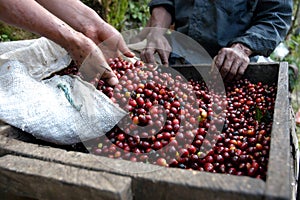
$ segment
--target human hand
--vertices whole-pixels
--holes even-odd
[[[168,65],[168,61],[170,53],[172,49],[167,39],[165,38],[164,33],[165,29],[156,28],[152,28],[149,32],[146,38],[147,38],[147,44],[145,48],[141,52],[140,56],[142,60],[146,63],[150,63],[152,64],[156,63],[154,55],[157,52],[159,56],[163,65]]]
[[[96,79],[101,79],[105,80],[108,84],[112,85],[116,85],[118,83],[118,79],[111,69],[107,63],[105,58],[102,52],[93,41],[83,35],[79,33],[77,37],[75,42],[71,43],[66,49],[70,54],[72,58],[79,67],[79,71],[82,75],[83,79],[89,82],[93,81]]]
[[[84,32],[84,34],[95,42],[99,47],[102,51],[106,59],[111,58],[118,57],[122,55],[124,55],[131,58],[135,56],[135,55],[127,46],[121,34],[114,27],[107,23],[104,22],[99,25],[89,26]]]
[[[94,10],[83,3],[83,2],[75,0],[63,0],[65,1],[57,0],[50,0],[52,1],[44,0],[37,0],[43,7],[47,9],[56,16],[66,23],[75,30],[82,33],[93,41],[98,45],[104,41],[108,43],[104,48],[102,48],[103,44],[102,43],[100,47],[105,55],[108,54],[107,57],[117,57],[121,53],[129,57],[134,57],[134,55],[127,47],[120,33],[112,26],[104,21]],[[105,53],[104,50],[109,50],[109,52]]]
[[[118,79],[115,74],[112,70],[107,63],[105,58],[100,48],[95,47],[85,59],[83,63],[81,65],[79,71],[82,77],[89,82],[93,83],[96,87],[98,83],[97,79],[98,80],[101,79],[105,81],[110,85],[114,86],[114,85],[118,84]]]
[[[215,64],[221,74],[221,75],[225,81],[230,81],[234,79],[240,79],[244,73],[250,61],[249,56],[253,53],[250,49],[239,43],[235,43],[237,44],[234,44],[230,47],[221,49],[218,54],[214,59]]]

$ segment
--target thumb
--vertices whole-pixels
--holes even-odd
[[[119,43],[119,47],[118,47],[121,53],[125,55],[127,57],[133,58],[135,55],[127,46],[124,40],[122,39],[120,39]]]

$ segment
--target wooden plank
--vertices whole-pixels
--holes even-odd
[[[190,199],[198,199],[202,197],[209,200],[222,199],[253,200],[257,199],[259,200],[263,198],[265,187],[265,182],[261,180],[247,177],[240,177],[231,175],[217,174],[196,171],[192,171],[172,168],[165,168],[150,164],[130,162],[130,161],[112,159],[104,157],[76,152],[70,152],[60,149],[28,143],[11,138],[4,137],[0,135],[0,149],[8,154],[18,155],[20,156],[62,164],[62,165],[75,167],[92,171],[109,173],[119,175],[131,177],[133,186],[132,191],[137,199],[160,199],[164,197],[167,199],[177,199],[178,196],[181,200]]]
[[[68,166],[73,166],[94,171],[101,171],[130,177],[133,181],[133,191],[136,197],[146,199],[156,198],[171,199],[179,197],[182,199],[196,199],[196,197],[201,197],[205,199],[265,199],[290,199],[291,195],[291,179],[290,144],[288,108],[288,78],[287,74],[288,66],[284,63],[279,66],[276,64],[251,64],[248,69],[245,76],[252,81],[256,82],[261,81],[265,83],[277,83],[278,89],[272,134],[268,174],[267,182],[247,177],[241,177],[201,172],[192,172],[187,170],[175,169],[162,169],[157,166],[120,160],[116,160],[92,155],[75,152],[68,152],[64,150],[50,147],[31,144],[15,139],[9,139],[5,136],[0,136],[0,152],[7,154],[12,154],[59,163]],[[200,76],[193,71],[189,71],[189,68],[184,68],[186,76]],[[1,133],[7,133],[11,131],[7,129]]]
[[[275,109],[274,114],[272,131],[271,136],[271,142],[269,159],[268,168],[268,173],[266,183],[266,199],[270,200],[277,199],[291,199],[291,183],[290,176],[291,170],[290,155],[290,149],[289,110],[288,87],[288,63],[281,63],[279,68],[278,87],[277,96],[275,104]]]
[[[127,200],[132,199],[131,186],[131,179],[126,177],[118,176],[112,174],[96,172],[59,164],[52,162],[47,162],[35,159],[9,155],[0,158],[0,190],[13,194],[16,196],[38,199],[56,199],[65,200],[74,199],[82,200],[80,199]]]

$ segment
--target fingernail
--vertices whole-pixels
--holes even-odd
[[[124,55],[128,57],[133,58],[135,57],[135,54],[132,52],[128,52],[124,54]]]
[[[130,52],[132,57],[133,57],[137,56],[134,54],[136,53]]]
[[[108,83],[112,86],[113,86],[119,83],[118,79],[115,77],[113,77],[109,79]]]

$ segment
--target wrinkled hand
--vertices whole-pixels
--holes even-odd
[[[70,44],[67,50],[70,54],[72,58],[79,67],[79,71],[81,74],[84,80],[90,82],[96,79],[96,78],[105,80],[109,85],[115,85],[119,82],[116,76],[108,65],[104,56],[102,52],[92,40],[88,38],[81,34],[79,34],[74,43]]]
[[[75,47],[71,54],[72,57],[80,67],[79,71],[83,77],[83,79],[90,82],[100,78],[104,80],[111,85],[115,85],[119,82],[116,76],[108,65],[107,62],[108,59],[118,57],[122,55],[129,57],[134,57],[135,55],[130,51],[125,42],[121,34],[113,27],[109,24],[104,22],[102,24],[97,26],[95,25],[89,26],[85,29],[84,36],[85,37],[84,42],[80,42],[76,49]]]
[[[225,81],[230,81],[234,79],[240,79],[244,73],[250,61],[249,57],[252,53],[252,51],[248,48],[241,44],[237,43],[228,48],[222,48],[214,59],[215,64],[221,74],[221,75]]]
[[[118,79],[111,69],[107,63],[105,58],[103,54],[99,48],[95,48],[95,49],[91,51],[82,64],[79,70],[79,71],[84,78],[86,80],[90,82],[95,81],[95,87],[97,84],[97,79],[101,79],[105,81],[110,85],[114,86],[114,85],[118,84]]]
[[[121,34],[114,27],[107,23],[102,23],[101,25],[97,26],[91,26],[86,30],[84,34],[95,42],[99,47],[102,51],[106,59],[118,57],[122,55],[124,55],[131,58],[135,56],[135,55],[127,46]]]
[[[169,62],[168,61],[170,53],[172,50],[172,49],[168,41],[165,37],[162,32],[162,30],[154,30],[149,33],[147,37],[147,43],[146,48],[142,50],[140,56],[142,60],[146,63],[156,64],[154,53],[158,53],[159,56],[163,65],[168,65]]]

